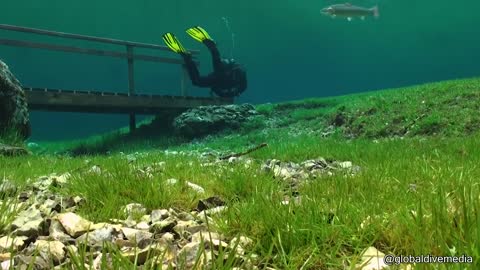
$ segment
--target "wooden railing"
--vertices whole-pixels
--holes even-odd
[[[87,41],[104,43],[117,45],[125,47],[125,52],[112,51],[61,45],[9,39],[0,38],[0,45],[35,48],[42,49],[74,53],[121,58],[127,59],[128,69],[128,92],[132,97],[135,93],[134,64],[134,60],[155,62],[173,64],[177,64],[181,66],[180,95],[185,97],[187,85],[186,84],[187,74],[182,60],[177,58],[161,57],[152,55],[138,54],[134,54],[134,48],[142,48],[165,51],[169,51],[169,47],[153,44],[143,43],[114,39],[52,31],[41,29],[24,27],[4,24],[0,24],[0,30],[14,31],[61,38],[81,40]],[[130,113],[130,130],[135,129],[135,114]],[[195,50],[189,50],[194,56],[199,53]]]

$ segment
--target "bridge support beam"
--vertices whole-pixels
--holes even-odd
[[[133,96],[135,93],[134,71],[133,47],[134,46],[128,45],[127,44],[126,49],[127,47],[128,63],[128,75],[129,91],[129,95]],[[136,123],[135,114],[130,112],[129,117],[129,131],[132,132],[136,129]]]
[[[187,70],[185,65],[181,65],[181,71],[180,88],[180,95],[182,96],[186,96],[188,95],[187,90],[187,81],[188,75]]]

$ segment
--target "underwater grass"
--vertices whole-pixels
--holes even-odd
[[[255,106],[260,115],[242,124],[239,129],[227,131],[193,141],[194,144],[206,144],[224,149],[231,147],[243,147],[267,140],[288,138],[287,133],[294,134],[312,131],[312,136],[321,136],[322,132],[330,127],[334,127],[334,133],[345,138],[359,138],[376,139],[394,137],[436,136],[451,137],[469,135],[480,131],[480,116],[477,112],[480,108],[480,78],[472,78],[431,83],[409,87],[324,98],[312,98],[275,104],[268,103]],[[145,130],[129,136],[126,128],[106,134],[72,142],[39,144],[49,149],[36,153],[54,153],[62,152],[74,155],[90,155],[123,152],[147,151],[153,149],[188,149],[192,141],[174,134],[170,131],[157,132],[157,126],[167,127],[170,122],[162,119],[161,125],[154,121],[153,128],[148,126],[148,121],[144,122]],[[246,139],[235,139],[240,136]]]
[[[13,129],[3,129],[1,130],[0,131],[0,144],[10,145],[15,146],[24,146],[24,137],[17,131]]]
[[[247,251],[259,255],[255,259],[260,268],[271,267],[279,269],[355,269],[354,265],[360,261],[360,253],[371,245],[383,252],[398,255],[468,255],[473,257],[473,265],[417,265],[416,269],[478,269],[480,265],[480,190],[479,186],[480,136],[478,129],[480,121],[477,117],[480,79],[472,79],[435,83],[407,88],[402,91],[383,91],[333,98],[329,101],[315,100],[291,102],[291,105],[267,104],[257,107],[263,118],[259,118],[236,131],[210,136],[187,143],[181,139],[169,141],[168,136],[158,137],[149,142],[153,146],[133,158],[117,152],[128,148],[133,152],[146,143],[136,141],[125,148],[117,147],[108,155],[74,157],[49,155],[6,158],[0,156],[0,168],[3,176],[20,184],[45,174],[70,172],[73,176],[66,188],[58,191],[70,195],[79,195],[87,199],[78,212],[83,216],[97,222],[123,217],[119,209],[130,202],[143,203],[149,210],[161,208],[193,209],[200,198],[216,195],[227,201],[228,210],[214,218],[217,229],[229,236],[246,235],[254,240],[254,246]],[[360,172],[354,176],[342,174],[321,177],[300,187],[301,203],[282,205],[285,185],[271,174],[259,171],[261,164],[268,159],[299,162],[320,157],[342,161],[348,160],[361,167]],[[211,149],[226,153],[243,151],[262,142],[269,145],[248,155],[255,160],[250,167],[234,163],[223,166],[202,166],[203,161],[193,156],[165,154],[162,150],[168,147],[169,151],[207,151]],[[340,112],[344,114],[344,124],[336,127],[340,132],[326,138],[305,131],[312,127],[320,129],[330,125]],[[166,163],[154,172],[152,178],[145,177],[138,170],[159,162]],[[206,193],[201,196],[181,185],[187,180],[203,187]],[[231,269],[233,258],[215,261],[215,269]],[[130,262],[123,261],[118,253],[113,252],[118,267],[129,268],[136,267]],[[80,252],[76,260],[81,269],[87,261]],[[278,117],[280,125],[266,124],[258,119],[270,120]],[[179,185],[169,186],[166,181],[171,178],[179,179]],[[95,164],[102,170],[100,174],[88,172]],[[355,133],[356,140],[346,139],[344,134]]]
[[[240,164],[231,164],[224,168],[201,166],[201,162],[194,157],[166,155],[162,152],[153,152],[139,158],[131,164],[121,155],[106,157],[92,157],[89,165],[95,164],[110,174],[91,175],[77,171],[65,192],[72,195],[80,195],[86,198],[86,203],[80,209],[80,214],[98,222],[121,216],[118,211],[122,205],[134,202],[142,203],[150,209],[173,207],[188,210],[192,209],[200,197],[195,193],[180,186],[166,189],[165,181],[170,178],[193,182],[205,188],[205,197],[212,195],[222,196],[228,203],[229,207],[225,214],[218,218],[219,228],[227,235],[247,235],[257,242],[253,251],[263,260],[260,264],[283,269],[343,269],[347,260],[355,261],[363,249],[372,245],[386,253],[409,255],[430,254],[434,255],[467,254],[474,257],[474,262],[479,260],[479,219],[478,215],[480,190],[478,186],[480,151],[477,146],[480,142],[480,135],[476,134],[462,138],[415,138],[374,141],[367,140],[341,141],[333,139],[314,138],[306,136],[287,141],[280,140],[269,142],[269,146],[250,155],[257,160],[250,169]],[[281,160],[298,161],[316,158],[320,156],[350,161],[361,166],[361,172],[357,176],[336,175],[323,177],[301,187],[302,204],[281,205],[283,185],[273,178],[271,174],[258,172],[258,168],[262,160],[273,157]],[[18,157],[0,160],[6,165],[5,176],[12,179],[22,179],[55,172],[71,171],[83,162],[84,158],[66,158],[53,162],[51,157]],[[161,161],[165,161],[165,168],[151,179],[141,178],[134,173],[135,168]],[[333,213],[335,217],[332,222],[328,222],[328,213]]]

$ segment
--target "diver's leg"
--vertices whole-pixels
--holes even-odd
[[[212,76],[200,76],[199,70],[198,69],[190,54],[182,54],[185,64],[186,68],[193,85],[200,87],[211,87],[214,81]]]
[[[187,34],[189,35],[196,40],[206,45],[210,52],[212,56],[212,60],[214,71],[217,72],[221,71],[221,57],[217,47],[215,43],[208,33],[202,27],[198,26],[194,27],[193,27],[186,30]]]
[[[211,54],[212,58],[212,63],[214,71],[220,71],[221,69],[221,58],[220,53],[214,41],[209,39],[207,39],[202,42],[204,43],[209,50]]]

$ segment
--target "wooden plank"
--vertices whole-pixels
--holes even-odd
[[[108,113],[122,113],[127,114],[131,113],[140,114],[155,114],[163,112],[167,110],[182,110],[199,106],[216,105],[223,105],[233,103],[233,99],[221,98],[201,98],[173,96],[122,96],[118,95],[108,96],[104,96],[95,94],[66,92],[38,91],[25,91],[30,110],[77,112]]]
[[[128,54],[119,52],[103,50],[83,48],[76,47],[72,46],[58,45],[43,43],[23,41],[6,39],[0,39],[0,45],[13,46],[18,47],[22,47],[37,48],[50,50],[67,52],[85,54],[100,56],[105,56],[121,58],[128,58]],[[183,64],[183,60],[179,59],[162,57],[145,55],[138,55],[133,55],[133,59],[145,61],[156,62],[168,63],[173,64]]]
[[[30,33],[42,35],[52,36],[56,37],[91,41],[98,42],[114,44],[119,45],[132,46],[142,48],[155,49],[159,50],[170,51],[169,47],[153,44],[135,42],[122,40],[107,38],[92,36],[83,35],[61,32],[51,31],[42,29],[34,28],[30,28],[12,25],[4,24],[0,24],[0,29],[11,31]],[[200,53],[198,50],[188,50],[194,54]]]

